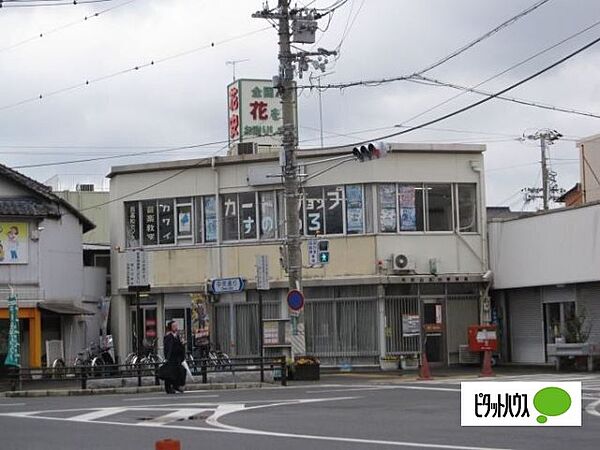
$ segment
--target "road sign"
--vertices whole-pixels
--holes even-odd
[[[299,311],[303,309],[304,305],[304,296],[302,292],[294,289],[288,292],[287,298],[287,302],[290,309],[294,311]]]
[[[148,266],[148,260],[147,255],[142,249],[137,249],[135,250],[129,250],[126,252],[127,256],[127,285],[131,287],[141,286],[145,286],[149,285]]]
[[[235,277],[233,278],[224,278],[216,279],[212,280],[211,285],[211,289],[212,293],[216,294],[220,294],[242,292],[245,287],[245,280],[240,277]]]
[[[256,266],[257,274],[256,276],[257,290],[269,290],[270,288],[269,282],[268,263],[268,259],[267,255],[256,255]]]
[[[316,239],[309,239],[308,242],[308,253],[309,265],[312,266],[316,265],[319,263],[318,256],[318,240]]]

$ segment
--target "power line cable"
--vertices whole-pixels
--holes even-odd
[[[0,111],[5,110],[61,94],[88,86],[92,84],[114,78],[132,72],[138,71],[145,68],[153,66],[194,53],[205,50],[234,41],[239,40],[258,33],[271,29],[270,25],[269,27],[265,27],[238,35],[219,41],[215,41],[208,44],[151,61],[111,73],[106,75],[91,79],[46,93],[44,93],[9,104],[0,107]]]
[[[88,4],[108,2],[114,0],[81,0],[65,1],[43,0],[2,0],[0,3],[0,8],[17,8],[32,7],[39,8],[44,7],[67,6],[75,6],[83,4]]]
[[[125,2],[105,9],[86,16],[83,18],[75,21],[69,22],[51,29],[39,33],[35,35],[4,47],[0,48],[0,53],[22,46],[28,43],[63,30],[88,21],[89,20],[98,17],[116,9],[123,7],[138,0],[129,0]]]
[[[392,133],[369,140],[357,142],[351,145],[355,146],[365,144],[375,140],[382,140],[401,135],[429,126],[460,114],[474,108],[518,87],[536,78],[550,70],[560,65],[596,44],[600,41],[600,37],[590,42],[567,55],[555,62],[549,65],[529,76],[495,93],[489,95],[485,98],[437,118],[406,129],[398,132]],[[340,148],[338,147],[329,147],[332,148]],[[322,149],[327,151],[327,148]]]
[[[421,75],[434,69],[454,58],[469,49],[486,39],[492,36],[504,28],[516,22],[520,19],[542,6],[550,0],[541,0],[532,5],[499,25],[486,33],[446,56],[434,63],[414,73],[417,75]]]

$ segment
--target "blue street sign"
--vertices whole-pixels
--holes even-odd
[[[245,280],[239,276],[234,278],[224,278],[216,279],[212,280],[211,285],[211,289],[212,293],[217,294],[233,293],[240,292],[244,291],[245,287]]]
[[[288,307],[294,311],[299,311],[303,309],[304,305],[304,296],[302,292],[296,289],[289,291],[287,297]]]

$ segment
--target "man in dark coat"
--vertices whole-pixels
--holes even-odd
[[[165,390],[168,395],[177,392],[183,392],[183,387],[185,384],[186,371],[182,364],[185,359],[185,347],[178,334],[178,326],[176,321],[170,321],[167,325],[166,333],[163,340],[165,357],[166,361],[163,371],[165,383]]]

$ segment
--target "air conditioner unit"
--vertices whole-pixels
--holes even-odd
[[[236,149],[235,154],[240,155],[248,155],[255,154],[257,151],[257,144],[253,142],[244,142],[236,144]]]
[[[403,272],[407,272],[416,270],[416,264],[413,257],[405,254],[393,254],[392,257],[392,267],[394,271]]]
[[[77,184],[76,187],[76,191],[83,192],[94,192],[95,188],[94,184]]]

